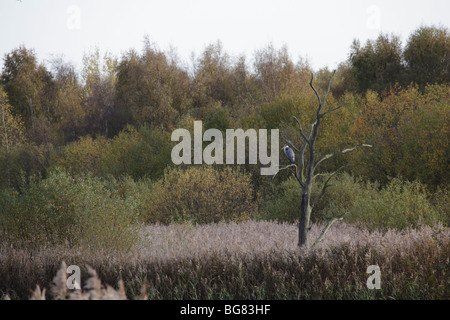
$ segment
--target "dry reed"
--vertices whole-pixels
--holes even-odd
[[[438,225],[400,231],[370,232],[345,223],[337,223],[329,231],[322,242],[314,250],[302,251],[296,247],[297,229],[295,225],[261,221],[248,221],[240,223],[220,223],[195,226],[191,224],[153,225],[142,227],[140,244],[133,251],[124,252],[83,248],[47,247],[32,251],[23,249],[17,251],[4,243],[0,248],[0,294],[3,298],[28,299],[124,299],[128,298],[175,299],[360,299],[386,298],[448,299],[449,229]],[[65,285],[67,278],[65,263],[81,266],[84,286],[81,290],[66,290]],[[370,291],[365,287],[366,269],[371,264],[380,265],[383,277],[382,290]],[[311,232],[312,239],[320,233],[322,225],[313,225]],[[117,284],[116,288],[102,284],[100,277],[105,283]]]

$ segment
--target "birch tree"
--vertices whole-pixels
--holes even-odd
[[[11,185],[10,159],[11,147],[12,149],[15,145],[24,141],[24,137],[23,133],[24,129],[23,125],[19,118],[14,116],[11,111],[11,107],[8,100],[7,94],[0,87],[0,148],[1,146],[0,154],[4,152],[4,165],[7,184]]]

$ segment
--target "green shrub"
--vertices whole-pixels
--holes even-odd
[[[103,172],[102,163],[102,157],[105,148],[108,142],[103,136],[101,136],[95,139],[89,136],[85,136],[80,138],[80,139],[65,146],[63,150],[59,153],[54,155],[52,159],[52,166],[62,168],[66,171],[74,175],[90,172],[97,176],[101,176]]]
[[[8,154],[3,148],[0,148],[0,172],[2,173],[0,176],[0,187],[13,187],[18,188],[24,178],[26,179],[33,175],[43,175],[44,171],[45,157],[42,148],[31,143],[21,143],[11,147]]]
[[[321,200],[316,203],[311,218],[313,222],[320,221],[323,219],[323,214],[334,216],[340,214],[343,210],[347,210],[352,207],[356,198],[358,198],[363,190],[361,182],[348,174],[344,173],[334,178],[332,182],[333,186],[329,187]],[[291,177],[282,182],[279,186],[273,187],[273,194],[270,198],[263,202],[263,207],[261,216],[263,219],[274,220],[281,222],[296,222],[300,217],[301,191],[299,184],[295,179]],[[315,199],[321,190],[322,185],[324,181],[318,178],[312,189],[311,199]]]
[[[430,195],[424,186],[418,182],[404,182],[396,178],[391,180],[386,186],[382,187],[377,183],[365,182],[346,173],[341,173],[332,182],[333,186],[328,188],[323,198],[315,205],[311,218],[313,222],[322,220],[324,216],[337,216],[344,212],[348,213],[345,217],[346,221],[357,224],[370,229],[380,229],[385,230],[389,228],[402,229],[410,227],[416,228],[421,224],[431,225],[437,221],[448,223],[448,214],[445,209],[447,201],[435,200],[433,205]],[[289,178],[274,189],[274,195],[262,203],[261,218],[283,222],[293,222],[298,220],[300,216],[301,193],[297,180]],[[311,197],[313,200],[321,190],[321,183],[319,179],[313,188]]]
[[[218,129],[222,131],[224,131],[232,127],[231,125],[231,121],[229,113],[227,109],[222,107],[223,106],[219,105],[218,109],[211,112],[207,117],[205,124],[205,130],[212,128]]]
[[[256,204],[253,200],[253,189],[250,175],[227,167],[222,170],[218,170],[211,167],[190,167],[186,169],[176,168],[167,169],[163,178],[153,184],[149,199],[144,199],[145,203],[142,214],[146,223],[153,223],[157,222],[167,224],[173,222],[192,221],[196,223],[203,223],[223,221],[240,221],[249,217],[256,211]]]
[[[431,202],[433,205],[436,211],[438,211],[441,218],[441,220],[446,226],[450,226],[450,205],[449,207],[450,199],[450,193],[448,189],[446,188],[442,188],[438,187],[436,191],[432,194],[431,198]]]
[[[125,176],[130,176],[135,179],[146,177],[154,178],[158,178],[163,175],[165,167],[170,163],[171,147],[170,138],[159,130],[142,127],[138,130],[130,126],[125,129],[112,139],[108,140],[101,136],[95,139],[88,136],[84,137],[68,145],[58,154],[54,155],[52,161],[52,168],[59,167],[64,169],[71,174],[82,174],[88,172],[92,173],[96,176],[106,177],[111,175],[117,178]]]
[[[352,222],[356,222],[363,225],[371,230],[376,229],[386,230],[390,228],[403,229],[410,227],[416,228],[422,224],[431,225],[439,220],[443,218],[431,203],[425,187],[417,181],[413,182],[403,181],[395,177],[384,187],[378,191],[368,189],[369,192],[364,192],[364,195],[356,199],[354,204],[350,211],[351,213],[347,219]]]
[[[0,236],[19,246],[37,247],[49,245],[61,245],[65,244],[71,246],[77,245],[116,249],[131,247],[136,239],[136,234],[133,228],[137,218],[137,203],[133,198],[120,196],[117,192],[108,187],[108,183],[90,175],[79,176],[73,177],[61,170],[56,170],[45,179],[32,181],[19,193],[10,189],[3,190],[0,194],[0,203],[3,213],[0,217],[0,224],[2,232]]]
[[[108,143],[102,155],[102,162],[104,174],[110,174],[116,177],[125,176],[130,176],[135,179],[146,177],[154,179],[158,178],[162,176],[167,165],[171,163],[171,144],[170,137],[159,130],[142,127],[139,130],[129,127],[120,133]]]
[[[289,178],[277,186],[273,186],[272,189],[273,196],[263,201],[260,213],[260,218],[264,220],[273,220],[281,222],[293,222],[299,219],[300,215],[301,193],[298,182],[293,178]]]

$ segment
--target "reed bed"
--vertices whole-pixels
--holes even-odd
[[[263,221],[247,221],[239,223],[218,223],[202,225],[180,224],[143,226],[140,230],[140,241],[132,250],[122,251],[63,246],[45,247],[34,250],[16,249],[4,243],[0,248],[0,297],[15,299],[41,298],[54,299],[134,299],[138,298],[161,299],[449,299],[449,229],[440,225],[426,226],[416,229],[377,231],[370,232],[349,224],[337,223],[329,230],[324,239],[314,250],[299,250],[296,245],[297,229],[295,225]],[[80,265],[83,289],[75,292],[65,290],[62,276],[66,265]],[[366,272],[369,265],[379,265],[381,272],[381,290],[369,290],[365,282],[369,276]],[[311,227],[311,239],[315,239],[323,226],[319,224]]]

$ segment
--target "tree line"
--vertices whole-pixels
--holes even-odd
[[[305,60],[293,61],[286,47],[279,49],[270,44],[254,53],[252,57],[229,55],[219,42],[208,45],[188,66],[173,52],[164,52],[146,37],[142,51],[131,49],[120,57],[96,49],[84,55],[81,71],[61,57],[54,57],[44,63],[39,60],[34,50],[21,46],[6,54],[0,78],[0,168],[5,173],[0,179],[0,186],[18,187],[22,181],[33,175],[45,176],[53,167],[64,167],[70,171],[90,170],[97,175],[105,175],[159,178],[170,163],[170,132],[177,127],[190,128],[194,120],[202,120],[206,128],[280,128],[283,136],[294,139],[296,125],[291,116],[296,115],[306,124],[313,117],[314,100],[309,87],[310,75],[314,73],[318,90],[324,93],[331,73],[327,68],[314,71]],[[320,152],[330,152],[335,147],[344,147],[362,141],[375,145],[369,154],[356,153],[351,160],[354,164],[351,171],[368,179],[386,182],[390,177],[399,176],[411,180],[417,179],[431,186],[444,185],[448,180],[448,116],[450,101],[450,36],[447,27],[423,26],[411,33],[404,47],[398,36],[383,34],[362,44],[356,39],[350,47],[348,58],[337,69],[329,98],[330,102],[345,102],[346,106],[330,117],[329,124],[324,124],[323,137],[317,143]],[[254,182],[257,189],[265,184],[250,165],[244,169],[254,174]],[[339,164],[339,159],[329,164],[330,171]]]

